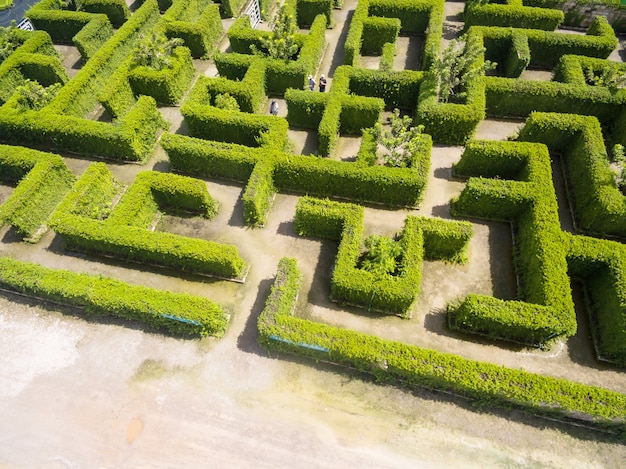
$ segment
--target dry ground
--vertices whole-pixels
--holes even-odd
[[[51,231],[35,246],[20,243],[9,229],[1,232],[0,253],[54,267],[117,277],[136,284],[205,296],[224,304],[233,316],[223,339],[183,340],[161,335],[113,320],[98,320],[12,296],[0,300],[0,467],[20,468],[239,467],[487,468],[492,467],[626,467],[626,449],[601,433],[534,418],[516,411],[479,409],[460,399],[428,391],[412,392],[369,382],[366,378],[327,366],[280,357],[269,357],[256,343],[256,319],[266,299],[280,256],[296,257],[306,279],[299,310],[302,316],[472,358],[624,391],[626,384],[625,372],[595,362],[584,315],[579,307],[579,334],[546,352],[515,348],[465,338],[446,330],[443,309],[448,302],[473,291],[509,299],[515,296],[510,233],[507,224],[475,222],[468,265],[456,266],[425,262],[421,295],[411,320],[370,315],[355,309],[342,309],[328,302],[330,270],[337,245],[295,236],[292,224],[297,196],[278,194],[265,228],[252,230],[244,226],[241,202],[242,185],[209,181],[209,191],[222,205],[216,220],[165,218],[157,229],[234,244],[252,265],[246,284],[178,277],[130,266],[69,255],[61,249],[59,240]],[[436,146],[433,152],[431,174],[423,205],[416,211],[366,209],[366,233],[395,234],[408,213],[449,218],[449,200],[463,189],[463,182],[451,179],[451,166],[461,155],[462,147]],[[332,80],[332,72],[342,61],[341,39],[356,1],[347,1],[343,11],[336,11],[336,27],[328,32],[329,47],[319,70]],[[160,149],[146,166],[109,164],[119,179],[130,184],[139,170],[168,170],[168,161]],[[477,138],[502,139],[514,133],[521,123],[487,120],[478,127]],[[297,153],[315,153],[315,139],[307,132],[291,131]],[[571,229],[558,166],[555,162],[555,183],[561,204],[563,229]],[[358,147],[358,138],[343,138],[337,158],[348,159]],[[163,109],[172,123],[172,131],[185,132],[177,108]],[[72,170],[79,176],[90,162],[82,159],[65,158]],[[455,31],[454,16],[462,4],[448,4],[449,30]],[[216,72],[210,61],[197,61],[198,69],[209,76]],[[75,66],[75,56],[66,48],[68,67]]]

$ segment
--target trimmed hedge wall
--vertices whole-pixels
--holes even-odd
[[[307,34],[296,34],[295,40],[300,45],[296,60],[287,61],[269,58],[265,58],[266,67],[266,94],[283,95],[288,88],[303,89],[306,85],[308,75],[315,73],[325,47],[326,16],[322,15],[317,15]],[[235,54],[251,54],[250,46],[254,44],[259,50],[263,50],[260,40],[261,35],[269,37],[274,33],[263,31],[258,31],[250,28],[249,17],[241,17],[228,29],[228,36],[232,50]],[[238,68],[245,66],[245,59],[235,59],[229,59],[230,65],[235,60],[240,60]]]
[[[492,405],[509,407],[513,405],[532,413],[565,419],[578,418],[585,424],[622,431],[626,420],[626,395],[596,387],[468,359],[450,354],[422,348],[294,317],[300,282],[300,275],[295,259],[284,258],[280,261],[275,282],[258,321],[259,343],[269,351],[282,352],[349,367],[374,376],[378,381],[400,383],[411,388],[426,387],[454,393]]]
[[[175,204],[176,208],[192,208],[206,216],[211,216],[214,208],[202,181],[194,181],[174,175],[150,174],[139,179],[139,187],[130,189],[128,196],[114,209],[108,219],[101,221],[107,214],[101,211],[102,195],[115,193],[115,186],[107,192],[104,188],[113,178],[102,165],[85,173],[71,193],[71,197],[56,210],[51,217],[51,227],[59,234],[70,249],[113,257],[124,260],[224,278],[240,279],[244,274],[247,266],[234,246],[228,245],[161,232],[148,231],[146,227],[153,219],[159,205]],[[89,207],[89,213],[79,205],[79,199],[86,194],[100,194],[98,205]],[[152,193],[148,194],[148,186]]]
[[[16,188],[12,193],[0,206],[0,224],[9,223],[19,235],[32,241],[36,241],[35,237],[56,206],[69,191],[76,179],[74,175],[68,168],[60,156],[54,155],[20,147],[0,145],[0,167],[3,182],[15,184]]]
[[[622,73],[626,70],[624,65],[612,61],[581,56],[566,55],[561,57],[554,71],[554,81],[548,82],[525,80],[515,80],[496,77],[486,77],[487,114],[495,116],[516,117],[527,117],[532,111],[580,114],[596,116],[604,124],[611,125],[619,115],[626,102],[626,91],[605,86],[588,85],[585,76],[585,70],[591,70],[600,77],[606,71],[614,70],[618,73]]]
[[[549,153],[544,145],[510,142],[478,142],[469,143],[454,173],[471,176],[460,196],[452,201],[452,213],[511,222],[514,226],[515,252],[514,258],[519,285],[519,295],[528,305],[491,299],[483,296],[470,295],[459,304],[449,307],[449,323],[452,328],[531,345],[540,346],[560,335],[572,336],[576,331],[576,319],[566,264],[566,248],[560,226],[556,196],[554,192]],[[521,180],[484,179],[475,177],[479,174],[491,177],[513,177]]]
[[[288,142],[288,122],[283,119],[277,119],[273,116],[258,115],[200,105],[187,101],[181,109],[189,128],[189,134],[193,137],[231,143],[235,143],[251,147],[269,146],[282,150]]]
[[[151,67],[143,66],[132,67],[129,71],[128,78],[135,95],[141,95],[152,96],[158,103],[172,106],[177,104],[190,86],[194,76],[195,70],[189,49],[185,47],[177,47],[171,58],[172,67],[156,70]]]
[[[27,78],[38,81],[44,86],[48,86],[56,82],[64,83],[69,79],[65,70],[60,62],[58,54],[54,48],[50,37],[45,31],[35,31],[29,32],[18,30],[17,34],[21,39],[21,44],[4,60],[0,64],[0,104],[4,104],[14,93],[16,88],[24,83]]]
[[[480,4],[467,2],[465,5],[464,16],[465,29],[475,25],[523,28],[553,31],[564,21],[565,16],[562,11],[553,9],[528,6],[524,6],[522,0],[509,0],[504,4],[490,3]]]
[[[432,259],[465,260],[465,253],[472,231],[470,223],[454,223],[411,216],[406,218],[404,227],[396,242],[400,245],[402,252],[397,275],[376,274],[358,267],[358,262],[362,252],[363,208],[355,205],[305,197],[298,201],[294,223],[294,228],[298,235],[327,238],[340,242],[332,277],[330,297],[332,301],[359,306],[368,310],[389,314],[396,314],[402,317],[411,317],[412,306],[419,293],[422,263],[425,255]],[[426,247],[433,249],[428,254],[424,252]]]
[[[265,89],[266,72],[266,65],[264,60],[254,58],[247,69],[241,79],[211,78],[200,75],[189,96],[188,101],[196,104],[211,105],[215,105],[215,97],[219,94],[223,94],[227,93],[235,98],[242,112],[251,113],[259,113],[264,106],[267,100]]]
[[[224,334],[228,321],[228,317],[219,305],[205,298],[134,285],[109,278],[46,268],[38,265],[0,257],[0,286],[34,297],[83,308],[89,313],[106,316],[114,316],[141,322],[155,328],[177,334],[220,337]]]
[[[106,221],[108,224],[115,225],[134,226],[144,228],[150,228],[160,211],[174,214],[183,212],[210,219],[216,215],[218,207],[216,202],[211,197],[204,181],[197,179],[174,174],[151,171],[146,171],[138,174],[135,180],[125,193]]]
[[[601,240],[580,236],[568,236],[568,266],[570,275],[583,283],[587,296],[586,306],[590,317],[590,323],[599,359],[616,363],[622,366],[626,366],[626,291],[626,251],[623,244],[605,240]]]
[[[165,34],[169,39],[177,37],[182,39],[194,58],[205,58],[214,50],[223,31],[219,10],[219,5],[213,3],[209,0],[176,0],[165,13],[162,18],[163,27]]]
[[[247,182],[257,161],[274,158],[273,183],[277,190],[310,194],[322,197],[337,197],[355,201],[376,203],[391,206],[416,206],[421,199],[427,179],[431,145],[424,145],[424,154],[420,154],[413,168],[392,168],[380,166],[365,166],[333,160],[325,160],[313,156],[291,155],[262,148],[251,148],[233,144],[206,141],[178,135],[165,134],[162,139],[162,144],[169,156],[172,170],[202,178],[212,177]]]
[[[552,152],[560,154],[564,163],[564,167],[576,222],[579,227],[588,232],[626,237],[626,199],[617,187],[604,144],[602,130],[597,119],[593,117],[565,114],[543,113],[532,113],[519,135],[519,140],[545,143]]]
[[[18,145],[26,143],[30,145],[45,147],[52,147],[56,150],[84,155],[100,156],[112,159],[145,162],[152,152],[156,143],[156,133],[166,125],[156,106],[156,102],[150,97],[142,96],[128,114],[117,125],[55,114],[44,111],[23,111],[16,109],[10,109],[5,105],[0,116],[0,141]]]
[[[392,36],[383,32],[380,28],[385,25],[392,26],[388,19],[399,19],[401,24],[400,33],[407,35],[425,35],[423,60],[421,65],[423,70],[428,69],[439,54],[443,28],[444,2],[440,0],[398,0],[392,2],[388,0],[359,0],[350,25],[344,46],[345,52],[344,64],[358,67],[362,48],[365,55],[369,52],[379,52],[385,42],[391,42]],[[375,47],[370,46],[370,40],[375,45]]]
[[[585,35],[571,34],[533,29],[473,26],[468,30],[483,37],[484,44],[487,49],[486,59],[502,63],[510,44],[512,33],[527,35],[531,58],[529,66],[535,68],[552,70],[557,64],[561,56],[569,54],[600,58],[607,58],[618,45],[618,41],[613,30],[604,17],[597,16],[587,30]]]
[[[371,16],[363,19],[363,39],[361,45],[361,53],[365,55],[381,55],[384,43],[395,43],[401,27],[400,19],[396,18],[387,18]]]
[[[333,0],[297,0],[296,4],[297,14],[297,22],[299,27],[302,28],[312,25],[316,17],[321,14],[326,17],[326,24],[330,26],[333,20],[332,16],[333,6]]]
[[[96,53],[114,34],[112,25],[105,16],[98,15],[92,20],[73,37],[73,42],[78,49],[82,58],[85,62],[92,58]]]

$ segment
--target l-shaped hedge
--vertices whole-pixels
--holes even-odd
[[[113,257],[123,260],[223,278],[239,280],[244,276],[247,266],[234,246],[162,232],[149,231],[158,211],[168,205],[177,209],[192,210],[206,217],[212,216],[215,211],[215,205],[208,193],[204,182],[168,173],[149,173],[136,179],[138,187],[132,187],[109,215],[102,205],[112,202],[105,197],[115,193],[115,180],[104,163],[97,163],[91,165],[52,216],[50,225],[63,239],[66,245],[73,250]],[[99,205],[85,205],[84,199],[99,201]]]
[[[282,258],[279,264],[275,281],[258,322],[260,344],[269,351],[282,352],[349,367],[374,376],[378,381],[396,383],[409,387],[426,387],[465,396],[481,402],[500,406],[521,408],[531,413],[569,420],[574,419],[602,429],[608,428],[623,434],[626,423],[626,394],[560,379],[464,358],[459,356],[381,338],[299,318],[295,315],[298,305],[297,301],[301,280],[296,259]]]

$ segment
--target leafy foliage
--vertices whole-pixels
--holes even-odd
[[[236,111],[240,111],[240,107],[235,97],[226,92],[222,94],[216,94],[214,102],[215,107],[228,110]]]
[[[364,243],[367,250],[360,260],[360,268],[379,275],[384,274],[393,275],[397,273],[400,258],[402,254],[401,246],[396,242],[390,238],[377,235],[371,235],[365,239]]]
[[[175,48],[183,45],[183,40],[179,38],[173,38],[169,39],[164,36],[152,30],[148,35],[144,36],[138,46],[136,46],[133,52],[133,58],[135,63],[140,66],[146,66],[158,70],[172,67],[171,58]]]
[[[626,73],[614,67],[604,67],[598,75],[592,67],[587,67],[585,70],[585,79],[588,84],[596,86],[603,86],[614,92],[622,88],[626,87]]]
[[[479,66],[476,65],[477,59],[486,51],[485,47],[480,45],[475,41],[466,41],[465,35],[460,38],[451,40],[448,46],[442,53],[441,57],[434,60],[430,71],[437,77],[439,85],[439,97],[441,101],[445,103],[449,101],[457,102],[463,100],[466,96],[466,84],[478,77],[486,71],[494,69],[497,64],[486,60]]]
[[[255,54],[266,55],[272,58],[283,60],[288,60],[295,56],[299,47],[296,41],[296,19],[283,5],[277,13],[272,26],[273,32],[273,36],[262,36],[259,38],[262,46],[268,53],[264,53],[252,44],[251,48]]]
[[[389,119],[391,126],[391,130],[384,129],[381,123],[377,122],[374,127],[374,131],[378,141],[389,153],[383,154],[383,159],[386,166],[401,167],[406,167],[408,162],[413,154],[420,148],[421,136],[424,126],[420,125],[416,127],[412,126],[412,118],[407,115],[401,117],[399,109],[394,109],[393,113]]]
[[[19,29],[16,27],[16,23],[13,19],[9,27],[0,27],[0,62],[6,59],[15,49],[21,45],[21,41],[20,41],[17,33]]]
[[[44,87],[36,81],[27,79],[24,84],[16,88],[18,104],[25,110],[40,110],[52,101],[62,87],[62,84],[56,83],[48,87]]]

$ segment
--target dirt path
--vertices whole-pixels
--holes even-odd
[[[626,387],[626,373],[595,362],[580,307],[581,326],[577,335],[548,352],[503,347],[458,336],[446,330],[443,309],[449,301],[473,291],[509,299],[515,297],[510,231],[506,224],[475,223],[469,263],[462,267],[427,261],[424,266],[422,294],[410,321],[338,308],[328,301],[329,275],[337,245],[296,237],[292,224],[297,197],[278,194],[265,228],[252,230],[244,227],[240,185],[208,182],[209,191],[221,204],[221,211],[214,221],[165,219],[157,229],[236,245],[253,266],[245,284],[175,277],[120,264],[67,255],[51,231],[36,246],[19,243],[8,229],[0,232],[0,253],[52,267],[117,277],[136,284],[206,296],[225,305],[233,316],[223,339],[181,340],[151,333],[113,320],[89,320],[14,298],[0,300],[0,468],[178,468],[182,467],[441,468],[568,468],[626,467],[626,449],[599,433],[542,420],[509,410],[487,411],[462,400],[426,391],[413,393],[392,387],[377,385],[351,373],[318,364],[268,356],[257,344],[256,320],[266,298],[280,257],[296,256],[305,278],[300,314],[310,318],[469,357],[623,391]],[[461,157],[462,147],[437,146],[433,149],[431,175],[422,207],[412,211],[366,208],[365,232],[391,235],[400,230],[407,213],[449,218],[449,201],[463,189],[463,182],[451,179],[451,165]],[[341,41],[356,0],[347,0],[343,11],[335,11],[336,27],[326,33],[330,45],[319,69],[330,77],[343,60]],[[167,156],[159,149],[147,165],[108,165],[123,182],[131,183],[140,170],[168,168]],[[477,129],[477,138],[503,139],[515,132],[520,122],[485,120]],[[450,33],[455,27],[460,3],[445,4]],[[309,133],[292,133],[299,149],[313,151]],[[74,158],[65,160],[78,176],[90,162]],[[346,138],[338,158],[356,145]],[[214,74],[210,63],[202,63],[202,73]],[[168,116],[180,116],[175,108],[167,108]],[[173,132],[181,127],[180,119],[173,123]]]

